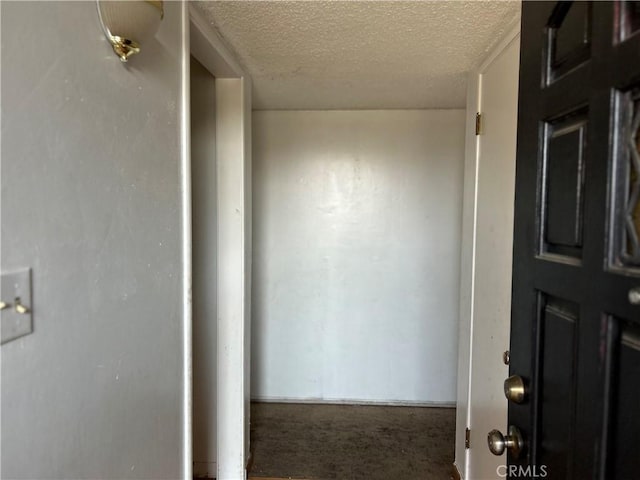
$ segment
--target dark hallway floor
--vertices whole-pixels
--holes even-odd
[[[249,477],[267,477],[324,480],[332,479],[349,480],[449,480],[454,458],[455,408],[443,408],[331,405],[253,403],[251,413],[251,425],[252,465]]]

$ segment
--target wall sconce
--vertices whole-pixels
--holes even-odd
[[[141,45],[147,40],[154,36],[164,15],[163,0],[97,0],[98,15],[105,35],[111,44],[115,53],[122,62],[127,62],[130,56],[140,52]]]

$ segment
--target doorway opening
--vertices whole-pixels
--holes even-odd
[[[267,22],[281,6],[278,2],[216,2],[198,4],[221,35],[225,36],[254,78],[252,122],[253,160],[232,178],[240,186],[243,202],[225,214],[243,224],[235,250],[228,244],[230,255],[244,252],[245,258],[228,266],[242,269],[244,277],[233,277],[236,286],[247,280],[242,295],[233,296],[239,316],[218,315],[219,332],[230,332],[233,345],[218,341],[218,361],[227,359],[227,345],[235,361],[218,366],[218,420],[245,434],[219,439],[231,431],[218,425],[218,448],[234,445],[232,454],[218,452],[218,478],[235,478],[247,466],[239,446],[248,439],[248,399],[255,401],[251,417],[253,464],[249,469],[254,476],[335,478],[339,472],[361,470],[354,463],[340,467],[335,462],[345,450],[351,461],[362,456],[368,428],[378,449],[374,457],[396,465],[404,461],[379,439],[403,423],[398,419],[388,426],[375,421],[404,413],[415,425],[418,416],[432,408],[451,417],[445,456],[443,475],[448,476],[453,458],[459,314],[461,234],[465,144],[464,92],[444,108],[434,103],[435,86],[417,101],[377,103],[352,91],[351,98],[338,90],[348,84],[366,92],[385,71],[357,80],[343,72],[333,89],[304,77],[304,67],[270,73],[269,65],[255,66],[254,59],[269,58],[272,64],[291,57],[303,65],[304,57],[282,50],[271,56],[253,54],[262,45],[271,45],[268,36],[274,30],[255,28],[255,22]],[[298,456],[302,466],[311,464],[319,448],[307,445],[300,455],[290,449],[295,432],[301,432],[302,442],[319,442],[335,450],[318,463],[332,467],[328,471],[268,470],[264,460]],[[328,41],[324,37],[311,42],[318,26],[340,23],[316,21],[336,13],[330,10],[315,12],[321,2],[307,2],[305,29],[276,28],[282,38],[302,32],[296,48]],[[313,421],[338,424],[341,413],[344,421],[363,420],[347,429],[352,449],[339,441],[339,434],[313,427]],[[375,2],[352,2],[348,8],[367,9],[348,18],[389,18],[375,9],[392,7]],[[355,65],[369,57],[356,40],[342,50],[329,49],[329,58],[338,63],[348,58],[350,45],[357,45]],[[442,7],[403,1],[405,7],[393,13],[399,25],[412,21],[414,9]],[[445,1],[451,21],[458,21],[471,7]],[[402,78],[386,79],[386,87],[377,90],[379,97],[402,90]],[[490,45],[510,14],[517,16],[517,7],[498,18],[486,41]],[[415,53],[438,49],[434,41],[417,43]],[[422,466],[419,472],[408,470],[398,476],[416,478],[426,475]],[[399,71],[406,67],[407,56],[403,51],[396,56]],[[381,468],[367,477],[390,478],[394,475]],[[417,442],[413,433],[397,442],[399,446]],[[220,466],[231,459],[234,463],[232,474]],[[487,50],[463,54],[480,60]],[[421,440],[429,436],[430,426],[423,424]],[[365,411],[373,416],[373,428],[364,419]],[[427,461],[435,459],[434,452],[426,452]],[[421,10],[425,19],[438,17]],[[468,69],[460,72],[462,86]],[[219,295],[219,302],[230,300],[227,295]],[[218,262],[227,259],[219,250]],[[408,455],[407,466],[417,457]],[[251,369],[246,362],[251,351]],[[383,33],[388,25],[377,25]]]
[[[449,475],[453,461],[456,382],[458,287],[464,152],[465,110],[423,110],[253,111],[253,268],[252,301],[252,399],[257,402],[252,411],[253,475],[318,478],[423,478],[427,471],[435,478]],[[290,445],[290,450],[280,450],[278,446]]]

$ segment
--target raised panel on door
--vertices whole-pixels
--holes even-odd
[[[538,348],[540,352],[538,380],[537,386],[539,398],[539,419],[541,451],[540,462],[559,475],[565,477],[569,476],[573,465],[572,455],[575,420],[575,416],[566,412],[575,412],[575,390],[577,363],[577,341],[579,326],[579,306],[575,303],[541,293],[539,297],[540,311],[538,320],[539,342]]]
[[[613,332],[611,346],[611,384],[610,449],[612,453],[606,473],[610,478],[636,478],[640,469],[640,459],[637,442],[628,440],[635,438],[640,429],[640,415],[626,415],[625,412],[637,410],[640,403],[640,341],[640,327],[630,322],[610,317]]]
[[[543,123],[543,139],[541,163],[542,172],[540,190],[543,198],[540,202],[541,255],[557,255],[577,260],[582,256],[583,233],[584,188],[587,123],[587,111],[583,108],[574,111]]]

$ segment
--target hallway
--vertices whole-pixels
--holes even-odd
[[[455,408],[443,408],[382,406],[252,403],[251,424],[252,466],[249,474],[250,478],[283,478],[325,480],[332,479],[352,480],[427,479],[450,479],[454,447]]]
[[[506,399],[494,400],[508,371],[499,355],[507,345],[482,350],[488,330],[470,314],[481,310],[473,299],[495,300],[495,295],[474,295],[475,252],[491,266],[496,259],[475,243],[478,224],[494,232],[493,209],[482,210],[482,170],[466,144],[475,143],[476,88],[478,63],[519,24],[519,1],[447,2],[107,1],[93,2],[1,2],[5,73],[2,77],[2,212],[3,334],[18,326],[21,336],[7,335],[2,346],[2,478],[21,479],[246,479],[250,452],[254,452],[252,476],[309,479],[446,479],[454,466],[454,407],[458,402],[455,465],[468,479],[477,478],[473,455],[498,462],[487,449],[464,450],[465,429],[473,406],[484,412],[505,408]],[[470,364],[477,375],[485,364],[494,381],[475,389],[493,395],[491,404],[473,403]],[[345,405],[256,404],[251,418],[251,400],[270,402],[327,401]],[[145,46],[125,64],[120,54],[136,43]],[[508,309],[502,309],[490,322],[508,325]],[[444,408],[366,406],[362,404],[448,406]],[[484,147],[496,123],[489,118],[482,139]],[[83,47],[68,49],[69,30]],[[141,29],[129,32],[129,19]],[[20,271],[21,284],[9,280]]]

